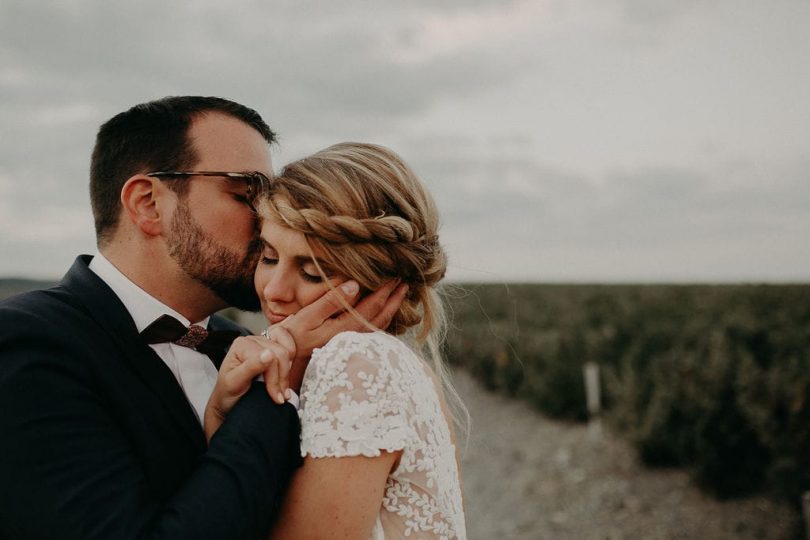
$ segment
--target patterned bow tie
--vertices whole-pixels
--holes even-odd
[[[226,354],[226,350],[235,339],[240,336],[240,332],[228,330],[208,330],[198,325],[192,325],[187,328],[179,321],[170,315],[163,315],[144,329],[140,334],[147,344],[172,343],[180,346],[187,347],[207,355],[218,367]]]

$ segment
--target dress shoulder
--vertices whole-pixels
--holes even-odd
[[[400,340],[382,332],[365,333],[345,332],[336,336],[323,347],[314,351],[301,386],[302,455],[310,455],[314,457],[379,456],[382,451],[394,451],[404,449],[417,436],[410,422],[414,412],[409,396],[415,384],[421,384],[415,369],[421,369],[421,360]]]

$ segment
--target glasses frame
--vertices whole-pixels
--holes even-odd
[[[254,203],[261,193],[269,190],[271,186],[271,179],[266,175],[258,171],[248,172],[201,171],[158,171],[148,173],[144,176],[159,178],[185,178],[197,176],[208,177],[223,177],[228,178],[241,179],[245,181],[247,186],[246,197],[253,208]]]

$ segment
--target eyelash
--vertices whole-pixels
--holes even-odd
[[[301,276],[307,281],[313,283],[323,283],[323,277],[319,276],[310,275],[302,269],[300,271]],[[278,263],[278,259],[274,259],[266,256],[261,256],[261,263],[267,265],[274,265]]]
[[[313,283],[321,283],[323,280],[321,276],[314,276],[307,273],[302,269],[301,272],[302,277],[307,281]]]

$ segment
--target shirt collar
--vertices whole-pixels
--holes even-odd
[[[175,318],[187,326],[191,324],[189,320],[175,310],[159,301],[134,283],[98,251],[90,262],[89,268],[101,278],[117,295],[129,312],[139,333],[162,315],[169,315]],[[210,317],[206,318],[196,324],[206,328]]]

